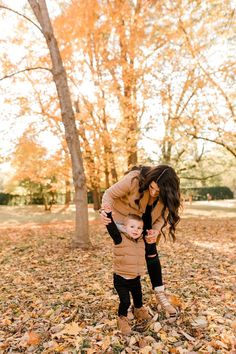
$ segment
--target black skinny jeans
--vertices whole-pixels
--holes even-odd
[[[159,257],[157,251],[156,244],[149,244],[145,241],[144,237],[145,244],[146,260],[148,272],[152,284],[153,290],[155,287],[162,286],[163,284],[162,275],[162,271],[160,262]],[[150,257],[148,256],[153,256],[151,255],[155,255],[155,257]]]
[[[160,262],[157,250],[156,244],[148,244],[145,239],[145,236],[144,238],[145,243],[146,259],[147,267],[153,289],[156,287],[161,286],[163,285],[162,276],[162,271]],[[147,205],[145,211],[145,212],[142,217],[144,222],[144,235],[146,235],[147,231],[148,230],[152,229],[152,218],[151,213],[153,209],[156,205],[158,201],[157,199],[156,202],[152,205]],[[155,255],[154,257],[150,257],[148,256],[152,256]]]
[[[140,276],[135,277],[137,278],[131,279],[125,279],[122,277],[116,274],[115,273],[113,278],[114,282],[114,286],[118,294],[120,301],[118,312],[118,316],[123,316],[127,317],[128,309],[131,303],[130,300],[130,292],[131,294],[133,299],[134,307],[137,308],[141,308],[143,304],[142,301],[142,292],[141,287]]]

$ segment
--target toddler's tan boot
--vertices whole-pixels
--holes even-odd
[[[147,320],[151,319],[151,317],[148,312],[147,309],[142,306],[141,308],[134,308],[134,315],[137,320]]]
[[[124,316],[120,316],[119,318],[118,316],[117,325],[118,323],[118,328],[124,336],[125,335],[129,335],[131,332],[131,328],[128,321],[128,318]]]

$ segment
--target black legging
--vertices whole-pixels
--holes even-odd
[[[153,288],[164,285],[163,284],[162,277],[162,271],[160,262],[157,250],[156,244],[148,244],[145,239],[145,236],[144,238],[145,243],[146,259],[147,267],[150,278],[152,285]],[[144,235],[146,234],[147,230],[152,229],[152,220],[151,213],[154,206],[156,205],[157,201],[152,205],[147,205],[146,208],[145,212],[142,217],[143,218],[144,226]]]
[[[114,286],[119,296],[120,302],[118,312],[118,316],[123,316],[127,317],[128,309],[131,303],[130,300],[130,291],[132,296],[135,309],[136,308],[141,308],[143,304],[142,303],[142,292],[141,287],[140,276],[135,277],[137,278],[131,279],[125,279],[122,277],[116,274],[114,274]]]
[[[163,285],[162,276],[162,270],[159,258],[157,251],[156,244],[148,244],[145,240],[146,260],[148,272],[152,285],[153,289],[156,287],[161,286]],[[148,256],[153,256],[151,255],[155,255],[154,257],[150,257]]]

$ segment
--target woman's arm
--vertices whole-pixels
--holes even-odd
[[[138,187],[138,179],[133,179],[138,176],[140,172],[138,171],[131,171],[126,175],[119,181],[106,190],[102,198],[102,209],[104,204],[108,205],[112,208],[115,199],[123,197],[129,194],[134,185],[135,181]]]

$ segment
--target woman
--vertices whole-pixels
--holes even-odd
[[[135,167],[118,182],[105,191],[102,200],[102,205],[110,206],[114,220],[121,231],[125,217],[129,214],[136,214],[143,217],[144,225],[144,229],[147,235],[145,238],[147,267],[150,278],[157,300],[166,312],[168,316],[175,317],[177,313],[176,309],[169,302],[165,294],[160,261],[157,253],[156,244],[150,244],[156,241],[158,236],[162,234],[165,236],[164,227],[168,226],[170,236],[175,240],[175,228],[180,219],[178,212],[180,205],[180,198],[179,179],[174,169],[167,165],[160,165],[153,168],[144,166],[139,168]],[[106,213],[101,209],[102,220],[106,226],[111,220],[106,217]]]

